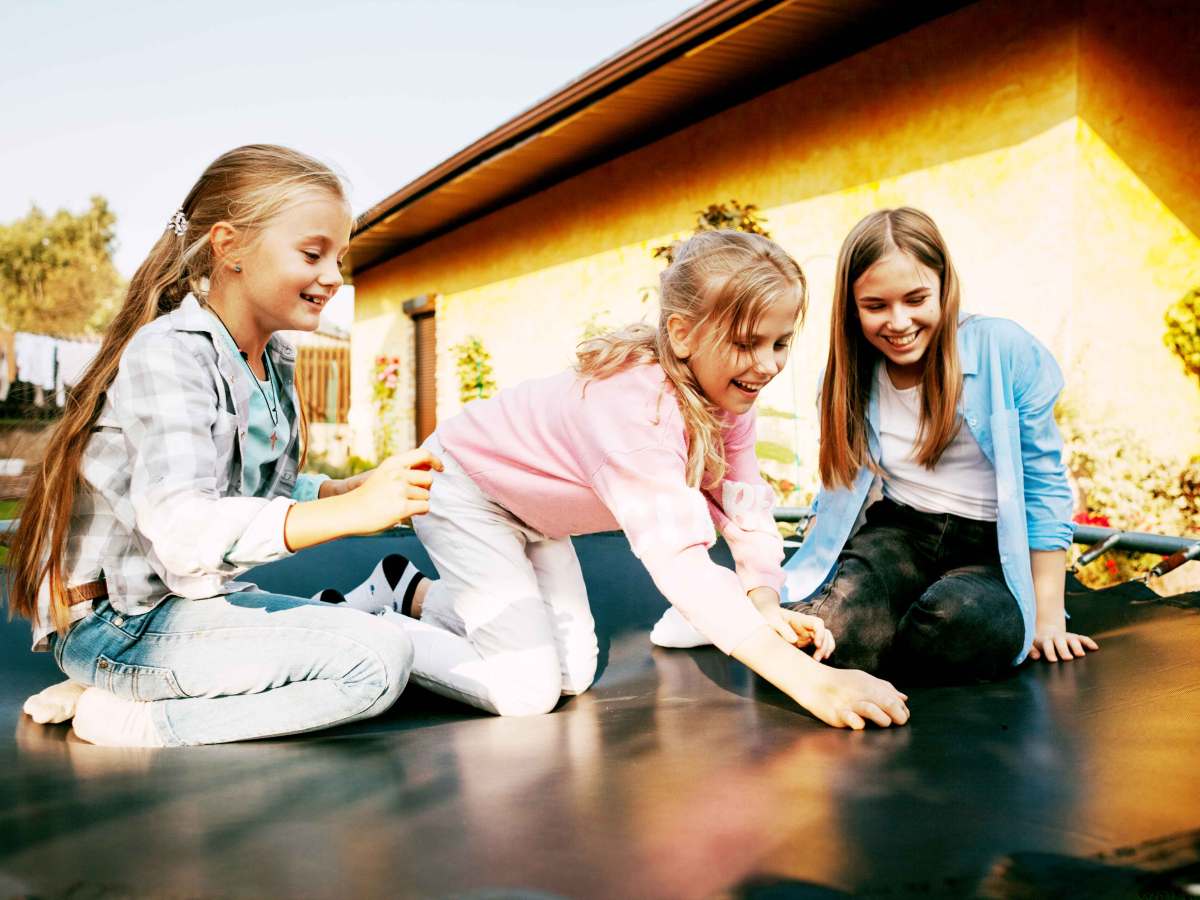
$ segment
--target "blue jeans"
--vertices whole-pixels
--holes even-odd
[[[57,666],[71,679],[132,700],[149,701],[155,725],[166,746],[210,744],[306,732],[377,715],[391,706],[407,683],[414,652],[406,632],[378,616],[300,598],[250,591],[202,600],[171,598],[147,613],[130,617],[119,613],[106,601],[96,602],[91,615],[75,624],[65,637],[52,639],[51,646]]]

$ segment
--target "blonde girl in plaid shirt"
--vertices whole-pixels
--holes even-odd
[[[351,480],[321,480],[299,475],[305,426],[294,392],[294,352],[275,331],[316,329],[322,308],[343,283],[339,265],[348,245],[352,219],[342,183],[326,165],[287,148],[256,144],[227,152],[208,166],[137,273],[99,354],[72,395],[24,507],[10,562],[12,610],[33,621],[35,649],[49,649],[69,680],[27,703],[41,721],[73,717],[76,734],[94,743],[130,746],[172,746],[217,743],[309,731],[379,714],[392,704],[407,682],[414,652],[405,631],[357,609],[266,593],[235,579],[245,570],[340,536],[377,532],[428,509],[429,485],[441,462],[423,449],[385,460],[376,470]],[[268,459],[259,468],[251,438],[270,430]]]

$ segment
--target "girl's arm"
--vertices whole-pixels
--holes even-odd
[[[823,622],[817,617],[782,608],[780,604],[780,590],[784,581],[782,537],[774,519],[775,493],[762,477],[756,452],[756,413],[752,410],[736,419],[724,434],[725,475],[715,491],[706,494],[710,515],[729,546],[739,580],[757,609],[785,640],[799,646],[814,645],[814,660],[826,659],[834,649],[833,635],[825,630]]]
[[[433,470],[442,470],[442,463],[430,451],[420,448],[387,459],[372,471],[355,477],[352,489],[307,502],[297,503],[289,509],[284,525],[284,539],[288,550],[295,551],[349,535],[368,534],[384,530],[408,518],[427,512]]]
[[[685,460],[671,449],[648,449],[625,453],[612,453],[593,477],[593,487],[625,531],[633,549],[664,596],[705,636],[827,723],[839,727],[862,728],[866,719],[882,725],[907,722],[906,698],[886,682],[861,672],[831,669],[817,662],[784,639],[763,617],[735,574],[711,561],[706,551],[715,539],[707,505],[699,491],[686,487]]]
[[[710,515],[729,546],[737,574],[747,592],[764,587],[772,588],[777,594],[785,580],[781,566],[784,557],[782,539],[773,517],[775,493],[762,477],[756,453],[755,414],[753,410],[736,419],[723,435],[726,470],[720,484],[706,494]]]
[[[1094,651],[1100,648],[1092,638],[1067,631],[1064,600],[1065,586],[1066,550],[1041,551],[1032,549],[1030,555],[1036,602],[1035,636],[1029,655],[1036,660],[1044,657],[1049,662],[1065,661],[1085,655],[1085,649]]]
[[[217,490],[221,475],[231,463],[219,450],[214,434],[225,432],[231,445],[237,419],[221,407],[211,377],[178,335],[137,336],[127,348],[112,388],[113,415],[127,442],[134,448],[129,491],[137,530],[148,540],[165,571],[184,577],[208,575],[235,576],[250,567],[288,555],[285,532],[294,502],[290,497],[265,498],[224,496]],[[380,494],[396,495],[396,488],[381,486],[370,503],[335,507],[329,524],[300,529],[295,547],[347,533],[361,533],[381,519],[378,508]],[[398,507],[391,523],[402,517],[405,507]],[[301,524],[312,514],[306,513],[299,518]]]
[[[1018,409],[1026,518],[1035,601],[1035,635],[1029,656],[1053,662],[1084,656],[1085,649],[1098,650],[1098,644],[1089,637],[1067,632],[1064,600],[1066,556],[1073,534],[1071,522],[1072,502],[1063,455],[1063,442],[1054,414],[1054,407],[1063,386],[1061,371],[1050,352],[1030,334],[1013,325],[1013,352],[1014,396]]]

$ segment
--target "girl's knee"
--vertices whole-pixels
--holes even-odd
[[[997,637],[1014,635],[1018,641],[1023,635],[1023,620],[1016,601],[1007,590],[996,590],[993,584],[985,582],[974,584],[971,579],[955,578],[938,581],[924,593],[916,605],[916,609],[929,625],[950,633],[965,636],[991,635]]]
[[[902,621],[898,641],[899,657],[916,673],[935,673],[938,681],[954,682],[996,678],[1008,671],[1021,648],[1024,635],[1023,619],[1015,600],[1011,596],[970,591],[967,586],[939,583],[924,594]]]
[[[581,663],[567,667],[562,674],[561,693],[574,696],[586,692],[594,682],[597,665],[597,659],[593,656],[589,664]]]
[[[595,678],[599,652],[598,643],[593,632],[588,641],[580,641],[578,645],[570,649],[562,661],[562,675],[561,693],[571,695],[583,694],[591,686]]]
[[[381,711],[392,705],[407,685],[414,664],[414,648],[410,637],[402,628],[379,616],[364,615],[360,617],[363,621],[357,624],[353,637],[363,651],[360,664],[350,668],[345,681],[366,687],[375,695],[371,705]]]
[[[535,665],[512,671],[504,678],[495,680],[491,687],[490,698],[496,714],[503,716],[525,716],[545,714],[553,710],[561,697],[563,677],[556,664],[552,667]]]

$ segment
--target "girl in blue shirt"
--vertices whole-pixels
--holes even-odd
[[[1064,382],[1048,349],[1011,320],[959,315],[959,282],[938,226],[920,210],[904,208],[874,212],[856,225],[840,248],[828,359],[820,394],[820,491],[813,528],[787,567],[789,599],[809,601],[806,610],[822,617],[839,641],[833,664],[938,682],[994,678],[1029,656],[1053,662],[1077,658],[1099,647],[1090,637],[1068,632],[1064,607],[1065,561],[1072,537],[1072,504],[1053,407]]]
[[[1053,662],[1075,659],[1099,647],[1091,638],[1067,631],[1064,606],[1065,556],[1072,539],[1071,499],[1053,407],[1064,382],[1050,352],[1019,325],[1005,319],[959,315],[960,284],[936,224],[921,211],[902,208],[875,212],[856,225],[843,244],[838,261],[828,360],[820,391],[820,491],[814,522],[798,552],[785,564],[787,597],[823,620],[838,642],[830,664],[916,680],[959,681],[997,677],[1028,656]],[[708,642],[670,610],[650,635],[659,646],[685,647]]]

